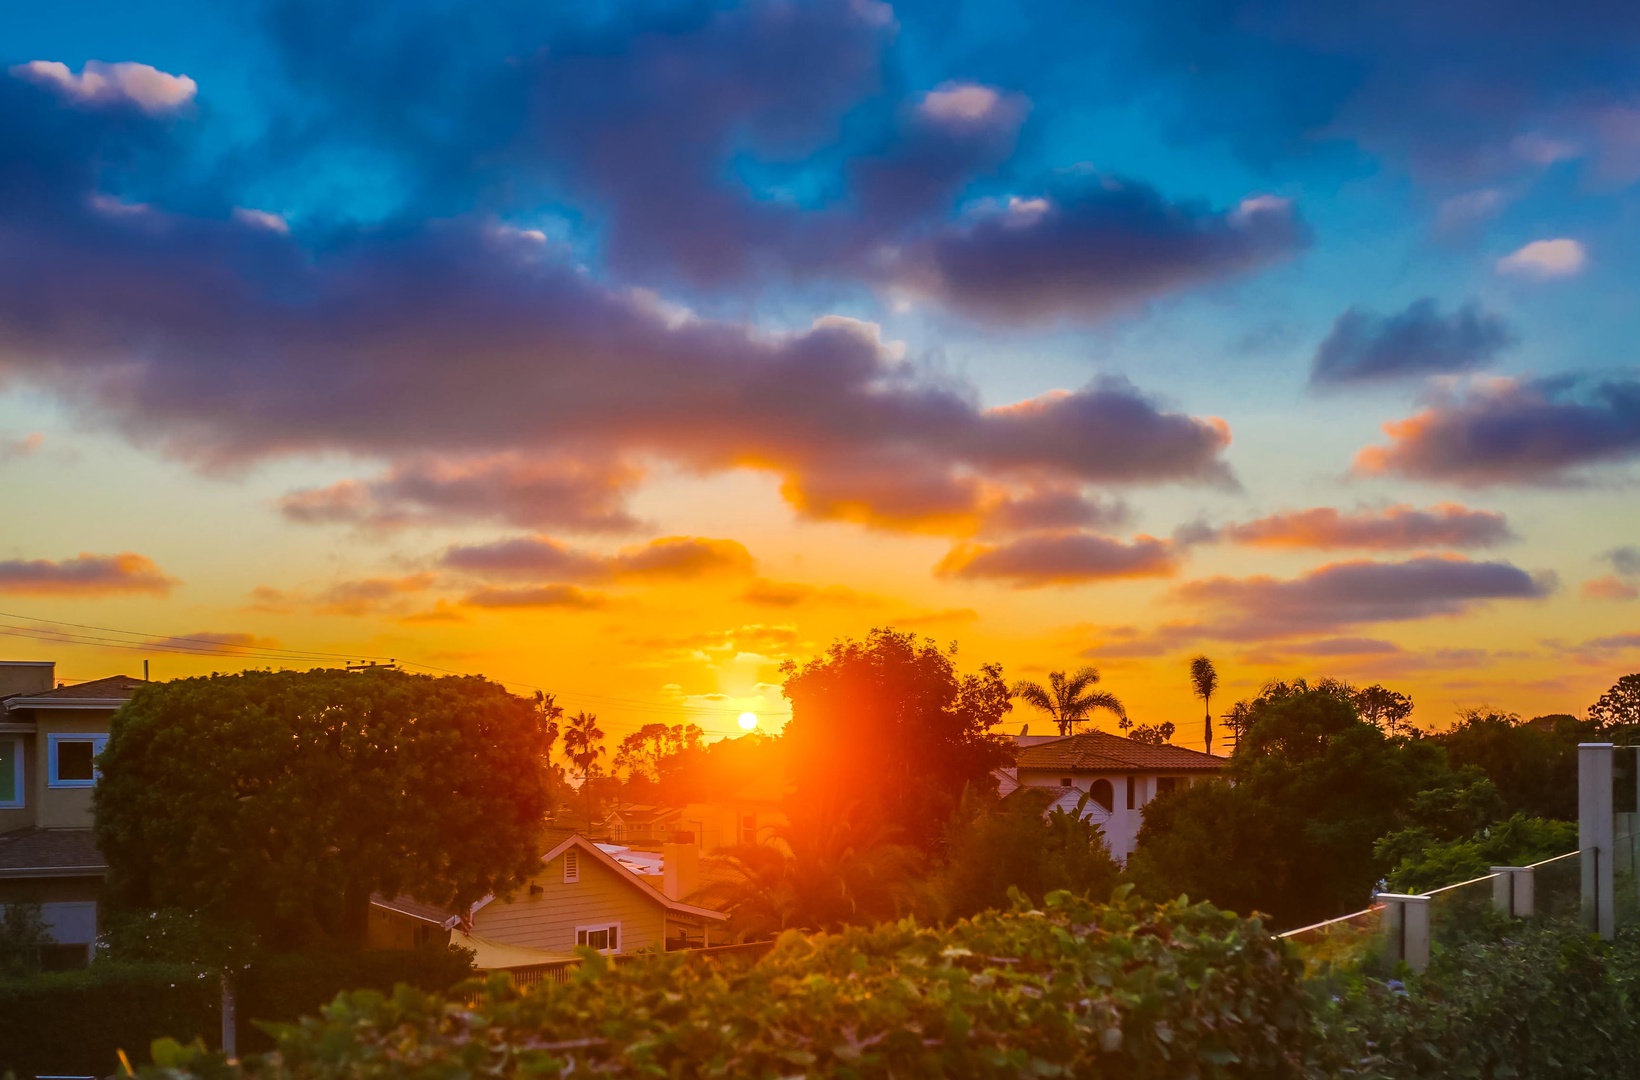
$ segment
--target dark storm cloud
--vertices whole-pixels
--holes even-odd
[[[1482,366],[1517,339],[1503,318],[1484,309],[1473,299],[1446,315],[1441,312],[1433,298],[1422,298],[1397,314],[1385,316],[1350,308],[1338,318],[1314,355],[1310,384],[1317,387],[1376,382],[1438,374],[1466,372]]]

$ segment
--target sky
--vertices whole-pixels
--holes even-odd
[[[1179,724],[1179,745],[1202,745],[1187,661],[1212,656],[1224,680],[1215,711],[1277,676],[1380,682],[1411,694],[1426,729],[1468,708],[1579,713],[1640,660],[1640,7],[1607,2],[1110,0],[1100,2],[390,3],[357,0],[62,2],[0,11],[0,630],[8,657],[57,660],[59,677],[83,680],[151,665],[154,676],[390,658],[414,670],[476,672],[598,714],[613,738],[655,721],[730,733],[743,710],[779,731],[781,665],[882,625],[959,643],[958,665],[1000,662],[1011,678],[1094,665],[1137,722]]]

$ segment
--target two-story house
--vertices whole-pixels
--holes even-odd
[[[56,686],[53,662],[0,661],[0,905],[37,902],[58,946],[47,960],[53,967],[84,963],[97,934],[97,898],[107,866],[96,845],[93,832],[92,791],[98,778],[94,760],[108,738],[110,718],[144,682],[122,675],[71,685]]]
[[[1135,848],[1144,806],[1158,795],[1212,778],[1223,768],[1226,759],[1168,744],[1150,744],[1103,732],[1085,732],[1069,736],[1019,737],[1015,768],[1001,776],[1003,795],[1018,787],[1047,788],[1059,793],[1050,807],[1073,810],[1085,792],[1089,797],[1083,815],[1101,827],[1112,856],[1123,863]]]

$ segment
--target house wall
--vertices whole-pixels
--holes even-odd
[[[508,898],[498,898],[479,910],[473,918],[473,933],[499,942],[563,953],[572,952],[576,944],[576,927],[596,923],[621,923],[620,952],[629,953],[653,946],[662,949],[666,928],[666,908],[645,893],[634,882],[621,880],[614,872],[583,851],[579,853],[579,881],[565,884],[562,854]],[[540,895],[531,895],[530,884],[542,887]]]
[[[685,806],[674,828],[694,833],[698,850],[704,854],[743,843],[742,824],[744,818],[751,817],[755,820],[755,843],[764,844],[776,840],[777,831],[786,827],[787,819],[783,812],[763,802],[725,802],[721,803],[693,803]]]
[[[0,739],[15,739],[20,742],[23,764],[23,806],[18,808],[0,809],[0,832],[4,832],[34,826],[38,804],[35,787],[40,772],[35,752],[36,735],[31,732],[23,733],[0,733]]]
[[[1124,863],[1135,848],[1144,805],[1156,796],[1158,778],[1172,775],[1181,789],[1199,780],[1207,779],[1206,775],[1188,774],[1087,772],[1073,770],[1045,770],[1020,768],[1017,773],[1020,786],[1063,790],[1062,779],[1069,777],[1075,790],[1088,792],[1096,780],[1103,779],[1110,781],[1113,792],[1113,810],[1107,815],[1090,800],[1088,817],[1101,827],[1111,854],[1119,862]],[[1133,808],[1127,808],[1127,784],[1133,784]]]
[[[376,949],[413,949],[434,942],[448,944],[450,937],[449,931],[422,920],[372,905],[367,931],[366,947]]]
[[[36,726],[32,753],[25,763],[25,771],[33,764],[32,779],[27,787],[35,808],[33,824],[43,828],[90,828],[94,823],[92,804],[92,788],[54,788],[49,786],[48,752],[50,734],[108,734],[113,710],[89,710],[31,710]]]

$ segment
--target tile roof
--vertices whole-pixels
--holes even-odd
[[[92,828],[45,829],[41,828],[26,828],[0,834],[0,877],[96,876],[107,870],[106,861],[98,849]]]
[[[381,893],[373,893],[371,897],[371,905],[389,910],[426,922],[446,928],[459,921],[458,917],[442,907],[416,899],[408,895],[402,894],[390,898]]]
[[[1191,772],[1216,771],[1224,767],[1225,759],[1200,752],[1166,744],[1154,745],[1103,732],[1086,732],[1050,742],[1019,748],[1015,765],[1022,769],[1068,770],[1123,772]]]

